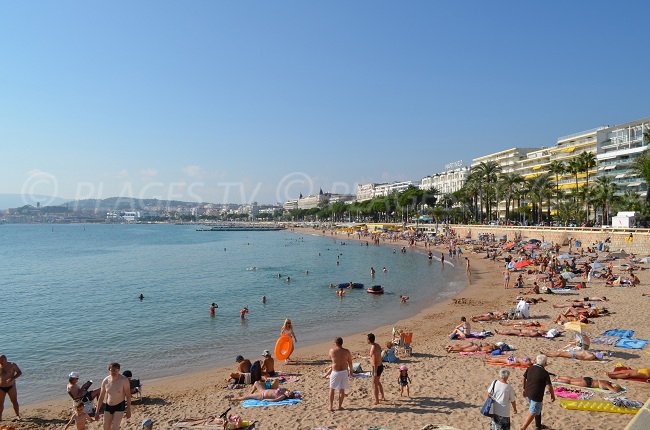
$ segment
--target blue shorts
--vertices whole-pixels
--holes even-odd
[[[528,399],[529,403],[529,410],[530,414],[535,415],[541,415],[542,409],[542,402],[537,402],[533,400]]]

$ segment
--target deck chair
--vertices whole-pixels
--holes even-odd
[[[400,350],[407,356],[411,356],[412,352],[411,344],[412,344],[413,333],[411,332],[402,332],[400,335],[400,342],[398,346],[398,350]]]
[[[132,371],[127,370],[122,373],[129,379],[130,386],[133,399],[138,399],[142,402],[142,385],[143,385],[139,379],[132,379]]]
[[[89,416],[93,417],[95,414],[95,407],[93,402],[90,398],[89,396],[84,396],[80,398],[74,398],[72,394],[68,390],[68,395],[71,397],[73,406],[72,405],[73,410],[75,409],[76,405],[78,402],[82,402],[84,406],[84,410]]]

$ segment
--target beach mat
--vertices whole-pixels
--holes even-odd
[[[510,367],[519,368],[527,368],[531,366],[519,363],[508,363],[498,362],[487,360],[486,359],[486,364],[494,366]]]
[[[625,338],[620,338],[614,345],[615,347],[631,349],[642,349],[648,344],[648,340],[639,339]]]
[[[599,336],[591,339],[591,344],[593,344],[614,345],[620,338],[619,337],[603,336]]]
[[[636,414],[640,408],[625,408],[617,406],[607,401],[583,400],[560,400],[560,406],[569,410],[578,410],[598,412],[603,412],[625,414]]]
[[[556,396],[562,398],[566,399],[579,400],[587,400],[591,398],[595,393],[580,389],[573,389],[562,386],[558,387],[554,388],[554,392]]]
[[[606,336],[622,338],[630,338],[634,335],[635,331],[634,330],[616,329],[611,329],[602,333],[602,336]]]
[[[274,402],[249,399],[248,400],[244,400],[241,404],[244,408],[257,407],[273,406],[294,405],[300,403],[302,399],[287,399],[280,401]]]
[[[588,387],[584,387],[552,381],[553,386],[561,386],[573,389],[577,389],[584,390],[608,395],[617,396],[622,395],[626,393],[627,389],[626,387],[622,387],[622,391],[618,392],[614,392],[606,390],[600,388]]]

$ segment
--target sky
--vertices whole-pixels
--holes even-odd
[[[650,116],[650,26],[650,3],[646,1],[498,1],[338,1],[316,2],[292,1],[56,1],[24,2],[0,0],[0,193],[20,193],[27,202],[41,195],[72,199],[123,197],[170,199],[219,203],[274,203],[322,191],[354,194],[359,183],[413,180],[444,170],[444,165],[461,159],[469,166],[472,158],[513,147],[553,146],[558,137],[604,125],[619,124]]]

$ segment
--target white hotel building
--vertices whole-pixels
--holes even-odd
[[[361,184],[357,184],[356,201],[366,201],[376,197],[385,197],[393,193],[399,193],[405,191],[409,186],[413,186],[413,181],[403,181],[399,182],[376,184],[378,183]]]
[[[455,168],[450,169],[422,178],[419,188],[423,190],[430,190],[434,188],[439,191],[440,194],[450,194],[459,190],[462,188],[470,173],[470,168],[466,166],[460,166]]]

